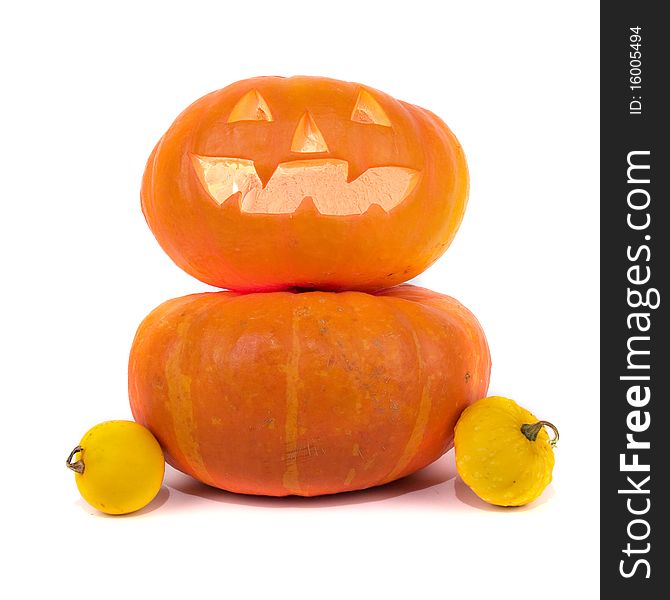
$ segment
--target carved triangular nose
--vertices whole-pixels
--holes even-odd
[[[308,153],[329,152],[328,147],[324,139],[322,134],[310,113],[307,110],[300,119],[294,133],[291,146],[291,152]]]

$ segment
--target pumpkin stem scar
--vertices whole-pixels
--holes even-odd
[[[550,440],[550,445],[555,448],[559,438],[559,433],[557,428],[551,423],[547,421],[539,421],[533,424],[523,424],[520,429],[527,439],[532,442],[536,441],[539,431],[546,426],[553,430],[554,438]]]
[[[77,473],[83,474],[85,469],[85,465],[82,459],[77,460],[76,462],[72,463],[72,460],[75,454],[79,452],[83,452],[83,448],[80,446],[76,446],[69,455],[66,461],[66,466]]]

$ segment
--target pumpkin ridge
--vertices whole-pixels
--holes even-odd
[[[298,307],[294,307],[292,311],[291,332],[291,346],[290,355],[286,370],[286,404],[285,437],[285,454],[286,468],[282,478],[282,483],[287,492],[296,494],[300,492],[297,455],[298,443],[298,412],[299,408],[298,389],[300,378],[299,374],[300,342],[298,334]]]
[[[394,311],[399,321],[403,323],[410,331],[414,342],[418,367],[419,378],[422,380],[420,400],[415,421],[409,437],[404,449],[401,454],[399,459],[394,468],[385,476],[385,480],[390,481],[397,478],[406,468],[415,457],[424,437],[426,430],[432,404],[428,388],[430,383],[426,373],[426,367],[422,352],[421,345],[415,330],[411,323],[407,323],[407,318],[394,308]]]
[[[191,398],[191,389],[192,377],[184,372],[182,362],[188,342],[188,333],[194,321],[205,312],[207,306],[206,302],[198,311],[189,318],[181,317],[176,329],[176,343],[165,362],[165,379],[168,387],[167,396],[173,416],[173,431],[183,458],[194,471],[205,481],[210,481],[211,477],[203,461],[197,434],[194,413],[194,404]]]

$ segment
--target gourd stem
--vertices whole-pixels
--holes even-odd
[[[84,473],[85,467],[84,463],[82,459],[80,459],[73,463],[72,460],[75,454],[84,450],[81,446],[76,446],[72,451],[68,457],[66,461],[66,466],[77,473],[82,474]]]
[[[521,427],[521,431],[530,442],[535,442],[540,430],[545,426],[551,428],[554,434],[554,438],[550,440],[550,446],[555,447],[559,439],[559,433],[557,428],[551,423],[547,421],[539,421],[533,424],[523,424]]]

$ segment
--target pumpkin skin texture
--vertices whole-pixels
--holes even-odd
[[[452,446],[454,425],[462,410],[487,392],[490,370],[490,355],[484,334],[474,315],[452,298],[412,286],[402,286],[372,295],[359,292],[283,292],[242,294],[228,291],[190,295],[165,302],[145,318],[137,332],[129,359],[129,394],[133,417],[156,435],[170,464],[206,484],[234,492],[275,496],[293,495],[312,496],[366,488],[398,479],[433,462]]]
[[[141,204],[147,223],[161,246],[179,267],[202,281],[217,287],[243,291],[272,291],[299,288],[372,291],[402,283],[422,272],[446,251],[460,225],[467,202],[468,172],[462,148],[445,123],[428,111],[363,85],[318,77],[261,77],[240,81],[201,98],[184,110],[161,138],[146,164],[141,191]]]

